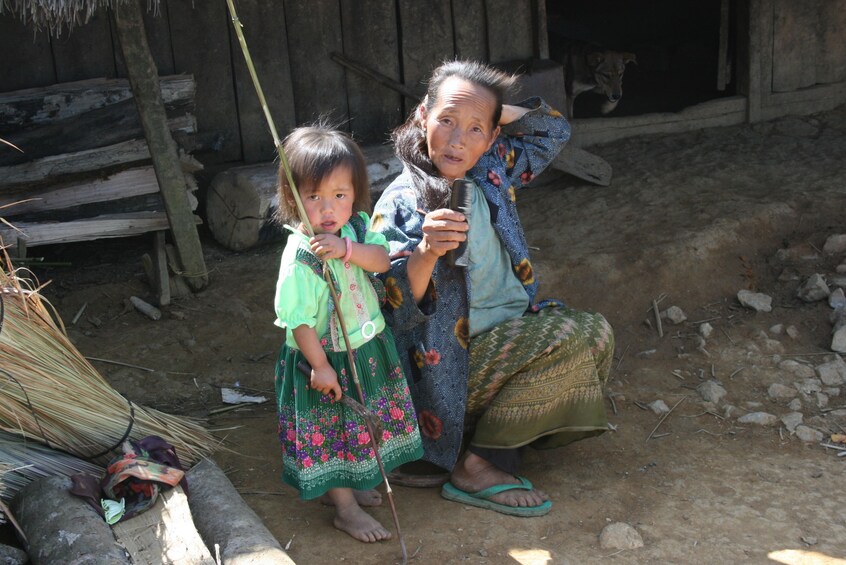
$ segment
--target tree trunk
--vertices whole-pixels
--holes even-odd
[[[198,234],[186,192],[187,188],[180,164],[176,145],[170,133],[161,96],[157,70],[148,46],[139,2],[124,2],[116,5],[114,11],[117,33],[135,99],[164,201],[174,242],[178,250],[184,271],[182,274],[192,289],[199,290],[208,285],[208,276]]]

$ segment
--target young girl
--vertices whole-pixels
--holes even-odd
[[[390,265],[385,237],[369,229],[370,194],[365,162],[359,147],[346,135],[322,126],[296,128],[288,137],[284,145],[292,175],[315,236],[310,240],[298,218],[297,207],[283,168],[279,172],[279,218],[295,225],[283,253],[275,298],[276,324],[288,330],[276,367],[276,389],[284,481],[298,489],[303,500],[325,495],[323,501],[335,506],[334,526],[361,541],[372,542],[389,538],[391,533],[359,506],[379,504],[379,494],[372,490],[382,480],[365,422],[338,401],[347,393],[377,415],[382,424],[380,455],[386,471],[422,457],[422,446],[412,402],[390,329],[385,324],[374,283],[382,287],[369,273],[388,271]],[[328,264],[337,292],[365,399],[359,398],[351,374],[344,340],[327,282],[322,275],[324,261]],[[308,377],[297,367],[304,360],[312,367]]]

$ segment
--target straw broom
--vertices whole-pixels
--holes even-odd
[[[68,338],[58,315],[32,282],[18,277],[19,270],[11,270],[9,257],[4,248],[5,267],[0,269],[0,429],[100,464],[108,463],[111,451],[119,448],[125,439],[140,439],[149,435],[158,435],[174,446],[182,463],[187,467],[212,452],[218,441],[198,423],[187,418],[167,414],[132,403],[115,391],[79,352]]]

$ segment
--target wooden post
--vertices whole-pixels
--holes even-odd
[[[139,2],[121,2],[114,7],[114,17],[118,36],[134,98],[136,102],[165,206],[174,242],[179,253],[183,269],[182,273],[192,290],[199,290],[208,285],[208,276],[193,215],[186,192],[187,188],[181,167],[175,142],[170,133],[160,91],[158,73],[148,45]]]

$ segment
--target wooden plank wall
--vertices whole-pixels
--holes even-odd
[[[773,9],[772,92],[790,92],[816,85],[846,80],[846,0],[774,0]]]

